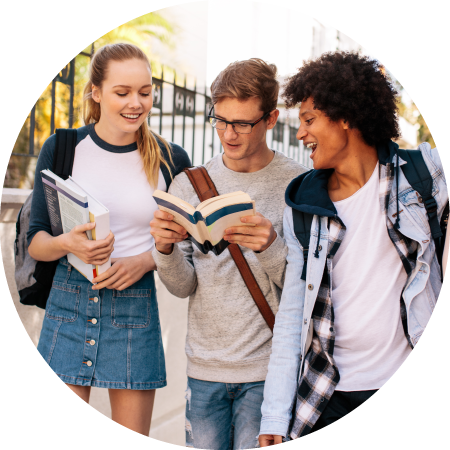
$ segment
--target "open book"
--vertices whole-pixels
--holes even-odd
[[[59,177],[49,170],[42,170],[41,174],[53,236],[57,236],[61,234],[70,232],[75,226],[92,222],[96,223],[95,229],[86,232],[89,239],[98,240],[104,239],[108,236],[110,231],[109,216],[109,210],[80,186],[70,177],[66,181]],[[67,256],[69,263],[74,267],[91,282],[94,278],[107,270],[111,267],[110,259],[102,265],[98,266],[90,264],[86,264],[70,252]]]
[[[189,235],[189,238],[205,255],[210,251],[217,255],[221,254],[229,244],[227,241],[223,240],[224,232],[227,228],[235,226],[254,226],[254,224],[245,224],[240,221],[240,217],[255,215],[255,202],[251,200],[248,194],[241,191],[235,192],[214,197],[201,203],[195,208],[188,203],[172,195],[162,191],[156,190],[153,195],[160,210],[168,212],[174,216],[174,221],[185,228]]]

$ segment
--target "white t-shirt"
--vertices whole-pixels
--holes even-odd
[[[354,391],[378,389],[388,380],[404,361],[411,351],[404,332],[400,315],[400,296],[407,280],[407,276],[396,250],[389,237],[386,225],[386,218],[380,209],[379,190],[379,166],[377,162],[374,172],[366,184],[349,198],[334,203],[339,216],[346,226],[345,236],[333,260],[332,285],[332,301],[334,309],[336,338],[335,343],[334,356],[340,375],[340,380],[336,387],[337,391]]]
[[[149,223],[158,207],[152,196],[154,189],[150,185],[144,171],[142,159],[138,150],[129,151],[126,146],[122,148],[104,143],[105,149],[96,144],[88,134],[76,147],[72,176],[78,183],[108,208],[110,212],[110,227],[115,236],[114,249],[111,258],[134,256],[153,249],[154,245],[154,240],[150,233],[150,227]],[[166,183],[160,169],[157,188],[166,192]]]

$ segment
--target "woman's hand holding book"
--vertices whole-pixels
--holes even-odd
[[[93,283],[97,283],[91,288],[94,290],[98,290],[104,288],[115,289],[120,291],[130,286],[139,280],[148,272],[157,268],[150,251],[135,256],[119,258],[114,258],[111,260],[112,266],[107,271],[93,279]]]
[[[68,253],[72,253],[87,264],[100,265],[106,263],[114,249],[114,235],[111,231],[107,238],[102,240],[89,240],[85,232],[95,228],[95,223],[92,222],[82,225],[75,226],[69,233],[62,234],[61,237],[64,241],[63,244]]]

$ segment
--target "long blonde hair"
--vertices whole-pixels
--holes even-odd
[[[84,88],[83,107],[83,117],[85,124],[95,123],[99,121],[101,113],[100,104],[94,101],[92,97],[92,86],[101,87],[106,75],[109,61],[124,61],[132,59],[137,59],[146,61],[151,71],[151,66],[147,57],[140,48],[134,45],[123,43],[105,45],[97,50],[92,59],[89,72],[89,80]],[[137,143],[138,149],[143,161],[143,167],[150,185],[155,188],[157,187],[160,164],[164,164],[167,168],[171,177],[172,173],[169,164],[165,159],[158,143],[158,139],[164,145],[168,153],[170,162],[173,166],[171,147],[167,141],[149,128],[145,120],[137,131]]]

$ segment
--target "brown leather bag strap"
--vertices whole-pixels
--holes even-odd
[[[240,248],[237,244],[229,244],[228,248],[233,259],[255,303],[270,329],[273,332],[275,317],[256,280]],[[184,169],[184,170],[195,190],[201,202],[202,202],[218,195],[216,188],[207,171],[202,165],[197,167]]]
[[[219,195],[206,169],[202,166],[197,166],[199,167],[195,167],[184,169],[200,200],[202,202],[211,198]]]

